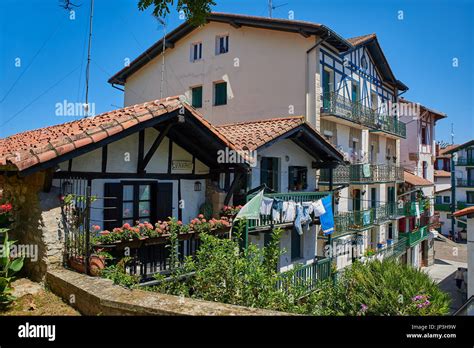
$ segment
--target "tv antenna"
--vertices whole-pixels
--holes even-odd
[[[167,35],[166,28],[166,22],[164,18],[161,18],[157,16],[153,16],[159,23],[163,28],[162,50],[161,54],[162,58],[161,72],[160,91],[160,99],[164,98],[163,97],[164,74],[165,72],[165,59],[166,39],[166,33]]]
[[[268,0],[268,8],[269,18],[272,18],[272,14],[273,10],[278,9],[276,8],[282,7],[288,4],[288,3],[283,4],[279,5],[273,5],[273,1],[272,0]]]

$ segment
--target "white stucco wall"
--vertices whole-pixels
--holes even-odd
[[[306,166],[308,170],[307,173],[307,179],[308,187],[305,191],[314,191],[316,187],[316,171],[311,168],[311,164],[314,159],[305,151],[290,140],[286,139],[274,144],[273,145],[258,152],[256,156],[267,157],[275,157],[279,158],[280,172],[280,183],[279,181],[280,192],[288,192],[288,166]],[[259,160],[256,167],[252,167],[251,178],[251,189],[260,185],[260,172],[261,160]],[[289,162],[286,161],[286,156],[289,156]]]
[[[314,37],[305,38],[301,35],[255,28],[243,27],[237,29],[227,24],[212,22],[195,30],[176,43],[174,48],[167,50],[165,54],[166,63],[163,96],[186,94],[190,98],[190,87],[203,85],[203,107],[199,111],[214,124],[222,124],[240,121],[284,116],[289,114],[304,115],[306,103],[305,91],[306,87],[306,51],[316,42]],[[160,98],[161,58],[160,55],[127,79],[125,86],[125,106]],[[228,105],[213,106],[213,84],[217,81],[228,81]],[[229,34],[229,52],[225,54],[215,55],[216,35]],[[202,60],[191,62],[190,55],[191,43],[202,42]],[[308,85],[314,85],[314,81]]]

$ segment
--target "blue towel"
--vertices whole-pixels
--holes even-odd
[[[322,199],[322,202],[324,206],[326,212],[322,215],[320,217],[321,226],[324,234],[325,236],[334,232],[334,219],[332,207],[332,195],[328,195]]]

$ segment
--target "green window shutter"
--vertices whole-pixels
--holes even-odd
[[[202,106],[203,87],[201,86],[193,88],[192,89],[192,106],[195,108],[201,108]]]
[[[225,82],[220,82],[222,83],[217,83],[214,85],[215,89],[215,101],[214,105],[218,106],[219,105],[226,105],[227,103],[227,83]]]

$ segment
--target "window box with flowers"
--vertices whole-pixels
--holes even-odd
[[[4,204],[0,204],[0,228],[4,228],[9,227],[12,222],[12,205],[9,203],[2,203]]]
[[[242,207],[243,206],[240,205],[236,206],[224,206],[219,213],[220,217],[226,217],[230,219],[233,219],[238,213]]]

